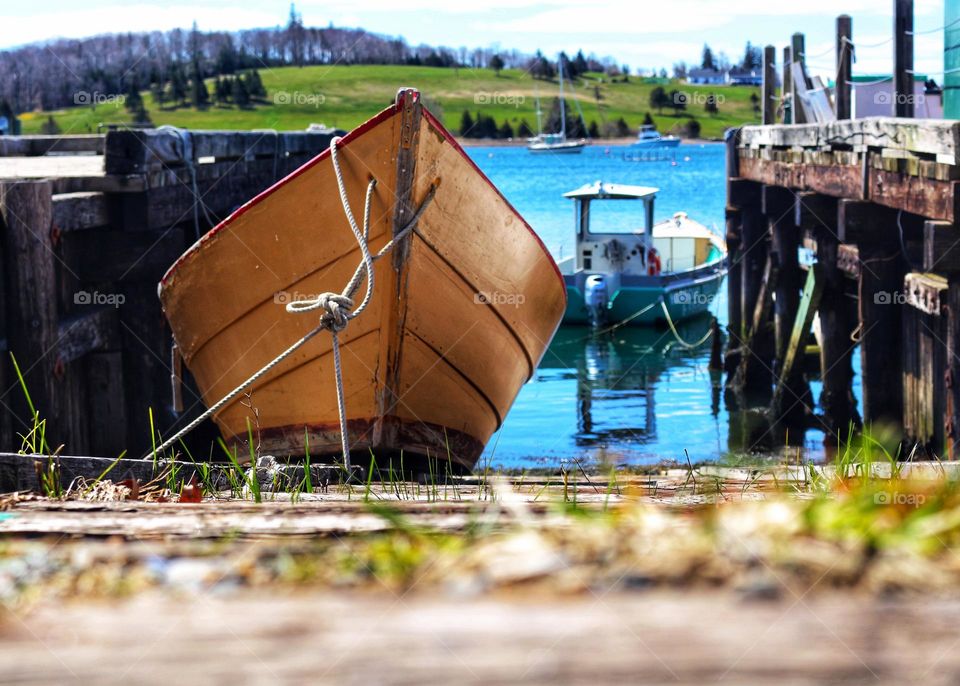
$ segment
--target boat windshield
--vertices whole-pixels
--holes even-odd
[[[589,202],[588,232],[596,234],[613,233],[627,234],[634,233],[638,234],[644,232],[645,222],[645,202],[635,199],[602,199]]]

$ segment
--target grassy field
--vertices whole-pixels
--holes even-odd
[[[487,69],[451,69],[424,67],[367,65],[359,66],[321,66],[262,69],[260,73],[268,94],[265,102],[246,108],[212,106],[205,110],[158,108],[147,91],[142,95],[151,120],[157,125],[167,124],[198,129],[258,129],[299,130],[314,122],[349,130],[386,106],[400,86],[412,86],[421,90],[429,107],[441,116],[447,126],[457,131],[463,111],[493,116],[499,126],[506,119],[515,129],[522,119],[535,129],[535,96],[539,90],[545,112],[558,91],[556,82],[537,81],[519,70],[505,70],[498,75]],[[664,86],[667,91],[675,89],[686,92],[690,105],[677,117],[667,108],[661,114],[650,107],[650,93],[657,85],[636,77],[616,84],[599,74],[588,74],[578,80],[575,94],[588,124],[594,120],[602,130],[603,123],[623,117],[632,129],[637,129],[646,112],[650,112],[662,133],[693,116],[700,122],[702,137],[719,138],[726,127],[758,121],[749,96],[760,89],[748,87],[692,86],[676,82]],[[95,133],[100,123],[131,122],[131,115],[119,102],[111,101],[89,106],[80,106],[49,112],[35,112],[22,115],[23,134],[40,133],[42,124],[52,115],[62,133]],[[711,117],[703,106],[708,92],[718,95],[719,112]],[[601,97],[599,105],[596,99],[596,87]]]

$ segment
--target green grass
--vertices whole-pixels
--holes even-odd
[[[288,67],[259,70],[268,95],[265,101],[246,109],[212,106],[207,109],[160,109],[147,91],[142,96],[153,123],[200,129],[254,129],[301,130],[313,122],[350,130],[389,104],[400,86],[411,86],[420,89],[429,108],[442,119],[448,128],[457,130],[463,110],[490,115],[500,124],[507,119],[515,129],[522,119],[535,129],[535,92],[540,93],[545,111],[557,92],[557,82],[536,81],[520,70],[505,70],[498,76],[488,69],[453,69],[386,65]],[[758,88],[734,86],[695,86],[674,82],[663,87],[687,92],[692,101],[686,112],[675,117],[670,109],[658,114],[649,104],[651,90],[658,85],[633,76],[627,83],[611,83],[609,79],[593,72],[577,79],[576,95],[588,123],[595,120],[599,126],[622,117],[635,130],[649,111],[663,133],[694,115],[701,124],[703,138],[719,138],[727,127],[758,121],[750,101],[750,93],[758,93]],[[22,114],[23,134],[40,133],[42,124],[52,115],[64,135],[96,132],[99,123],[129,123],[132,117],[121,104],[110,103],[89,107],[74,107],[48,112],[35,112]],[[702,99],[710,92],[723,97],[718,114],[712,117],[705,112]],[[594,86],[600,87],[601,107],[595,101]]]

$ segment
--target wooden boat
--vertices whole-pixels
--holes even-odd
[[[723,238],[679,211],[671,219],[654,223],[654,201],[658,188],[606,183],[598,181],[565,194],[576,202],[575,254],[559,263],[568,291],[568,304],[563,323],[601,326],[609,324],[654,325],[665,323],[668,316],[674,323],[707,312],[714,301],[726,269],[726,247]],[[623,206],[622,200],[643,201],[643,223],[639,228],[624,212],[605,212],[603,207]]]
[[[353,214],[361,218],[369,180],[376,179],[371,201],[369,247],[375,253],[403,228],[430,193],[434,194],[412,230],[374,267],[375,287],[370,305],[339,334],[348,434],[355,463],[367,465],[372,451],[378,462],[404,454],[406,468],[422,457],[449,461],[455,469],[470,469],[504,418],[521,386],[532,376],[564,313],[566,289],[557,267],[539,238],[430,112],[422,107],[418,91],[403,89],[394,104],[338,141],[337,153]],[[283,307],[288,301],[343,288],[357,267],[361,253],[344,213],[329,149],[237,210],[181,256],[164,277],[158,291],[179,349],[208,406],[218,401],[318,324],[318,313],[291,314]],[[330,334],[323,331],[253,384],[248,397],[240,396],[213,416],[228,443],[245,448],[249,420],[265,454],[303,456],[307,441],[311,455],[339,455],[340,436]]]

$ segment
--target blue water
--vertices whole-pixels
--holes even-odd
[[[533,379],[523,387],[500,431],[492,438],[483,456],[490,464],[517,467],[555,466],[573,457],[591,463],[643,464],[668,459],[686,461],[685,450],[694,462],[716,460],[741,448],[729,440],[731,417],[718,386],[719,379],[708,372],[709,344],[691,353],[676,345],[669,330],[624,327],[599,340],[580,327],[561,327]],[[521,147],[469,147],[469,154],[540,236],[556,259],[573,253],[573,206],[562,193],[597,180],[658,187],[654,218],[658,221],[682,210],[701,223],[722,230],[724,223],[725,183],[723,144],[681,145],[672,161],[625,162],[622,147],[588,146],[581,155],[532,155]],[[822,455],[823,433],[807,431],[803,450],[812,459]],[[706,331],[707,321],[698,321],[680,328],[685,340],[696,340]],[[725,286],[710,309],[726,324]],[[813,383],[813,398],[819,397],[819,383]],[[642,223],[641,205],[637,205],[637,222]]]

